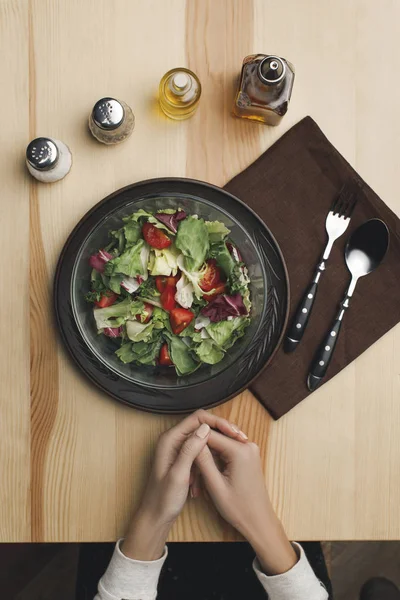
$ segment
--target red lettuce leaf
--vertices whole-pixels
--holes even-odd
[[[107,336],[113,338],[121,337],[123,330],[122,325],[121,327],[115,328],[104,328],[103,333]]]
[[[155,213],[155,217],[166,226],[174,233],[177,233],[178,222],[186,218],[186,211],[178,211],[172,214],[162,213]]]
[[[223,294],[219,295],[201,310],[201,314],[209,318],[213,322],[218,322],[224,320],[229,316],[237,317],[242,316],[246,316],[248,313],[243,301],[241,294],[238,294],[230,296]]]
[[[104,250],[100,250],[99,252],[95,254],[90,256],[89,261],[90,266],[97,271],[101,273],[104,272],[104,267],[107,262],[113,258],[111,254]]]

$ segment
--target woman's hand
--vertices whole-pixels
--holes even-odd
[[[297,561],[297,557],[272,507],[265,485],[258,446],[253,443],[242,444],[216,432],[211,432],[207,443],[197,457],[196,462],[204,481],[206,488],[222,517],[236,528],[251,543],[257,554],[264,570],[268,574],[273,575],[285,572],[292,568]],[[222,465],[219,469],[212,452]]]
[[[127,536],[123,543],[122,550],[126,556],[140,560],[154,560],[162,555],[165,542],[172,524],[181,511],[187,498],[190,484],[195,485],[192,467],[197,456],[205,448],[210,435],[210,427],[217,429],[227,436],[239,440],[243,443],[247,438],[243,432],[236,426],[221,418],[201,410],[186,418],[176,426],[161,435],[156,448],[155,459],[146,489],[140,506],[133,520]],[[238,445],[242,444],[237,440]]]

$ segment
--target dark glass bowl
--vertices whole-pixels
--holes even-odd
[[[134,184],[114,193],[99,203],[86,214],[71,234],[61,254],[56,271],[54,297],[57,321],[64,341],[78,365],[102,389],[119,400],[141,409],[158,412],[185,412],[218,404],[245,389],[271,359],[281,340],[288,314],[288,279],[283,257],[273,236],[259,217],[238,199],[219,188],[197,181],[185,179],[157,179]],[[215,365],[204,365],[190,376],[178,377],[173,368],[125,365],[114,354],[120,343],[97,333],[92,312],[94,308],[83,299],[90,288],[89,256],[108,244],[108,231],[121,227],[123,217],[141,208],[152,211],[166,207],[182,208],[189,214],[197,214],[205,219],[222,221],[231,231],[231,238],[240,250],[249,271],[252,306],[251,323],[244,336],[235,343],[221,362]]]

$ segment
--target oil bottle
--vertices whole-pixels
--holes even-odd
[[[201,93],[201,85],[199,80],[195,73],[185,68],[176,68],[169,71],[162,77],[159,87],[159,100],[160,106],[163,111],[169,118],[177,120],[183,120],[191,117],[195,112],[199,104]]]
[[[248,56],[244,59],[238,88],[233,109],[233,116],[248,119],[274,126],[279,124],[282,118],[286,114],[291,96],[295,74],[294,66],[284,58],[272,55],[257,54]]]

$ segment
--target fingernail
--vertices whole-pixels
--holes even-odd
[[[239,434],[243,439],[248,440],[248,436],[242,431],[239,431]]]
[[[194,495],[192,486],[190,486],[190,495],[192,499],[195,497]]]
[[[240,434],[240,430],[236,425],[232,424],[231,423],[231,427],[234,432],[238,434]]]
[[[196,434],[199,438],[203,439],[206,438],[210,430],[210,428],[208,424],[204,423],[200,425],[200,427],[196,430]]]

